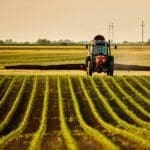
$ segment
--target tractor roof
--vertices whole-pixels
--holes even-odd
[[[99,40],[105,41],[105,37],[102,35],[97,35],[94,37],[94,41]]]

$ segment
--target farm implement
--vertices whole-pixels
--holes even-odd
[[[105,40],[104,36],[100,35],[98,35],[94,37],[94,39],[89,46],[88,52],[88,56],[86,58],[86,62],[85,60],[86,65],[87,75],[91,75],[91,77],[94,72],[102,73],[101,72],[107,73],[107,75],[113,76],[114,68],[114,58],[111,54],[110,45],[110,41],[109,43],[105,41]]]

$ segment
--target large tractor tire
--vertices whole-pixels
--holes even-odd
[[[113,68],[109,68],[107,72],[108,77],[109,76],[113,76],[114,71]]]
[[[88,61],[91,61],[91,57],[89,56],[87,56],[85,60],[86,68],[88,65]]]
[[[93,76],[92,75],[93,72],[92,71],[92,63],[93,62],[89,61],[87,63],[87,75]]]
[[[114,70],[114,57],[113,56],[109,56],[109,61],[108,66],[107,75],[112,76],[113,76]]]

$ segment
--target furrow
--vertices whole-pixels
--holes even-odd
[[[144,138],[146,136],[144,135],[149,135],[150,133],[149,134],[148,130],[138,127],[123,120],[114,112],[112,108],[108,102],[108,99],[102,95],[96,85],[96,84],[92,78],[90,78],[90,82],[93,88],[93,89],[97,95],[100,101],[103,103],[105,108],[109,114],[110,115],[112,116],[114,120],[118,123],[117,127],[120,127],[130,131],[131,132],[141,136],[141,134]],[[82,88],[86,88],[85,87],[81,79],[80,78],[81,85],[82,83]]]
[[[149,89],[148,89],[142,84],[137,80],[135,76],[127,76],[125,77],[128,82],[140,93],[148,99],[150,99],[150,93]]]
[[[18,106],[21,101],[22,96],[25,88],[26,80],[27,82],[27,77],[25,77],[22,85],[19,92],[18,93],[18,94],[15,101],[12,106],[12,107],[5,118],[4,119],[1,123],[0,126],[0,134],[4,129],[9,123],[15,113],[15,111],[16,111]]]
[[[69,150],[77,150],[78,148],[78,146],[75,140],[71,134],[71,133],[66,122],[64,112],[64,106],[63,102],[62,91],[61,86],[60,79],[58,76],[57,86],[58,90],[58,94],[59,108],[59,112],[60,116],[59,114],[60,125],[62,133],[63,136],[67,146]]]
[[[14,84],[16,80],[16,76],[15,78],[14,76],[8,87],[5,93],[1,99],[0,102],[0,110],[3,105],[7,100],[7,99],[11,92],[13,88]],[[4,83],[6,80],[5,76],[2,80],[3,80]]]
[[[142,120],[131,111],[128,109],[128,108],[121,100],[116,94],[114,91],[113,93],[113,91],[110,87],[110,85],[109,87],[107,83],[103,78],[99,78],[102,82],[104,87],[113,98],[122,110],[133,120],[139,125],[144,127],[148,129],[150,128],[150,124],[149,123]]]
[[[148,89],[148,92],[150,88],[150,84],[147,79],[143,76],[135,76],[135,77],[138,81],[139,82],[147,89]]]
[[[126,92],[129,96],[130,94],[130,98],[131,96],[137,104],[138,103],[145,111],[150,112],[149,105],[147,105],[147,103],[142,100],[139,96],[139,95],[136,94],[136,92],[129,83],[125,80],[122,79],[125,77],[118,77],[120,76],[114,78],[115,80],[123,90],[124,88]]]
[[[111,150],[115,149],[113,150],[119,149],[116,145],[109,140],[106,136],[102,134],[97,130],[86,124],[86,123],[83,119],[81,114],[79,104],[75,94],[71,79],[69,78],[68,77],[69,86],[71,94],[74,107],[78,120],[81,126],[88,135],[91,136],[102,145],[102,149],[113,149]]]
[[[93,113],[93,114],[98,121],[100,125],[104,127],[107,131],[111,133],[115,136],[118,136],[119,135],[125,138],[126,138],[134,143],[137,143],[137,147],[136,148],[138,147],[139,149],[139,147],[143,148],[148,149],[150,148],[150,144],[149,141],[142,138],[134,134],[124,130],[118,128],[113,126],[112,125],[105,122],[98,113],[95,107],[91,98],[91,96],[90,98],[86,90],[86,88],[84,91],[84,92],[88,102],[90,106]],[[83,84],[82,80],[81,79],[81,84]],[[86,87],[82,87],[84,88]],[[139,145],[140,143],[140,146]]]
[[[33,138],[30,144],[30,145],[29,149],[32,150],[42,149],[41,148],[41,142],[45,133],[47,125],[47,116],[48,108],[49,92],[49,78],[50,77],[46,76],[46,81],[45,90],[44,97],[43,106],[42,115],[41,122],[39,128],[35,134],[34,133]]]
[[[9,149],[7,147],[11,148],[10,147],[12,141],[13,145],[15,142],[12,140],[19,138],[20,134],[24,132],[22,131],[24,131],[28,121],[29,121],[29,117],[31,113],[33,105],[35,98],[35,97],[37,90],[37,75],[34,80],[34,82],[32,90],[29,101],[27,107],[27,108],[24,115],[22,120],[19,125],[18,128],[17,128],[13,130],[8,134],[2,137],[1,136],[0,143],[0,148],[2,148],[2,150],[5,146],[5,149]]]
[[[135,94],[136,95],[144,102],[150,107],[150,103],[149,99],[148,99],[145,97],[140,93],[136,90],[137,89],[133,87],[126,79],[126,78],[123,77],[122,79],[127,86],[128,84],[128,88],[129,86],[130,88]]]
[[[1,103],[1,101],[8,88],[10,83],[11,83],[13,77],[12,76],[8,76],[6,75],[1,79],[0,84],[0,103]],[[0,105],[1,105],[1,104],[0,104]]]
[[[143,120],[148,121],[150,121],[150,113],[145,110],[140,104],[136,102],[134,98],[129,95],[120,85],[120,84],[115,81],[114,78],[110,78],[112,77],[108,78],[107,77],[107,81],[105,77],[105,81],[106,81],[113,92],[117,94],[115,95],[118,96],[121,100],[128,108],[130,110],[134,112],[137,116]]]

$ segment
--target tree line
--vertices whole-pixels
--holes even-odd
[[[17,42],[11,39],[4,40],[0,40],[0,44],[1,46],[5,45],[3,46],[7,45],[5,46],[12,45],[26,45],[24,46],[28,45],[47,46],[54,46],[52,45],[56,46],[54,45],[58,46],[56,45],[61,46],[77,46],[75,45],[80,46],[85,45],[91,43],[88,41],[83,41],[75,42],[71,40],[68,39],[55,41],[51,41],[45,38],[39,38],[37,41],[33,42],[25,41],[27,42]],[[113,43],[111,44],[126,45],[141,45],[141,42],[134,42],[124,41],[121,43]],[[144,41],[144,45],[150,45],[150,39],[148,39],[145,43]]]
[[[49,46],[53,45],[51,46],[55,45],[58,46],[56,45],[60,46],[58,45],[62,46],[60,45],[65,46],[71,46],[76,45],[74,46],[78,45],[82,45],[81,46],[86,44],[90,42],[86,41],[83,41],[75,42],[71,40],[68,39],[55,41],[51,41],[47,39],[43,38],[39,38],[37,41],[33,42],[25,41],[27,42],[17,42],[11,39],[4,40],[0,40],[0,45],[38,45],[42,46],[41,45]]]

